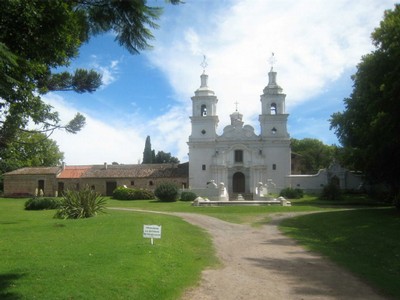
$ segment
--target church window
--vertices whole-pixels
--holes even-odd
[[[202,104],[204,105],[201,105],[201,116],[207,116],[207,110],[206,105]]]
[[[150,180],[149,182],[149,186],[153,186],[153,181]]]
[[[276,164],[273,164],[272,167],[273,170],[276,170]]]
[[[262,151],[263,150],[259,149],[259,155],[262,155]]]
[[[277,129],[275,127],[273,128],[272,128],[271,132],[274,136],[277,132]]]
[[[131,181],[130,183],[132,186],[135,185],[134,181]]]
[[[234,161],[237,163],[239,163],[243,162],[243,150],[235,150],[234,155]]]
[[[206,134],[206,130],[203,129],[201,132],[203,135]]]
[[[206,165],[204,163],[202,166],[202,170],[206,170]]]
[[[276,103],[272,103],[270,107],[270,111],[271,115],[276,115],[277,113],[277,108]]]

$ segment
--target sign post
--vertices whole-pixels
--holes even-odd
[[[154,242],[153,239],[161,239],[161,225],[143,225],[143,237],[145,238],[149,238],[151,239],[151,243],[153,246]]]

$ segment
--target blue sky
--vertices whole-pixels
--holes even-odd
[[[229,116],[234,110],[236,100],[245,123],[254,126],[259,133],[258,118],[261,110],[260,95],[268,82],[269,60],[271,53],[275,52],[276,62],[273,69],[278,73],[277,80],[286,95],[286,110],[289,114],[288,129],[292,138],[316,138],[327,144],[338,144],[335,134],[329,130],[329,118],[332,113],[343,110],[343,99],[349,96],[352,90],[352,82],[350,78],[362,56],[374,50],[369,36],[382,19],[384,10],[393,8],[395,1],[387,0],[367,0],[359,1],[337,0],[333,1],[317,0],[186,0],[184,5],[167,6],[159,22],[160,28],[154,32],[155,39],[150,42],[155,48],[133,56],[117,44],[112,33],[93,38],[81,48],[79,57],[72,62],[70,68],[92,68],[103,74],[103,87],[91,94],[79,94],[67,92],[47,94],[44,99],[58,111],[62,119],[66,122],[79,112],[85,115],[88,124],[76,136],[60,131],[51,135],[64,153],[66,165],[111,163],[116,162],[126,164],[141,162],[146,135],[150,135],[153,148],[158,151],[170,152],[183,162],[187,160],[187,143],[190,132],[191,97],[200,85],[202,55],[207,55],[209,84],[218,97],[219,133],[229,122]],[[152,0],[151,4],[164,5],[164,0]]]

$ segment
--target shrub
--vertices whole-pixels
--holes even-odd
[[[116,188],[113,192],[113,198],[119,200],[147,200],[154,199],[155,197],[153,192],[148,190],[142,189],[132,189],[121,186],[121,187]]]
[[[76,191],[68,190],[64,193],[60,208],[54,216],[55,218],[72,219],[88,218],[97,215],[98,212],[104,212],[106,200],[93,190],[85,189],[80,191]]]
[[[119,200],[132,200],[133,196],[133,190],[122,186],[118,187],[113,191],[113,198]]]
[[[149,190],[143,189],[135,189],[134,191],[134,195],[135,199],[133,200],[148,200],[155,199],[155,196],[153,192]]]
[[[41,198],[32,198],[26,201],[25,204],[25,210],[39,210],[54,209],[58,209],[60,206],[61,202],[59,199],[51,198],[45,198],[39,197]]]
[[[176,201],[178,197],[179,191],[177,186],[171,183],[162,183],[156,187],[154,194],[160,201],[165,202],[174,202]]]
[[[197,195],[193,192],[187,191],[183,191],[180,196],[180,200],[183,201],[194,201],[197,197]]]
[[[324,200],[339,200],[341,196],[341,192],[340,188],[337,184],[333,183],[330,183],[324,187],[322,192],[320,198]]]
[[[304,194],[304,192],[302,189],[296,188],[294,189],[289,187],[287,188],[282,189],[279,195],[280,196],[284,197],[288,199],[298,199],[303,198]]]

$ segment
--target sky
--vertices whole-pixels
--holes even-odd
[[[102,74],[103,85],[94,93],[80,94],[69,92],[46,93],[43,99],[58,111],[63,122],[67,123],[78,112],[86,116],[86,126],[75,135],[59,130],[50,137],[56,141],[67,165],[79,165],[111,163],[134,164],[141,163],[146,137],[150,136],[153,149],[170,153],[182,162],[188,161],[188,148],[187,143],[190,132],[191,98],[200,86],[200,76],[204,70],[201,65],[204,54],[207,59],[208,84],[218,98],[217,113],[219,117],[218,134],[222,133],[224,127],[230,123],[229,115],[235,111],[237,102],[245,124],[252,125],[259,135],[258,117],[261,111],[260,95],[268,82],[271,54],[275,57],[274,69],[277,73],[277,81],[286,95],[286,111],[289,115],[288,128],[291,137],[296,139],[311,138],[318,139],[328,145],[339,144],[334,132],[330,129],[329,119],[333,113],[344,110],[343,99],[350,96],[353,84],[351,77],[362,57],[374,50],[370,36],[374,28],[378,27],[385,9],[393,9],[395,0],[367,0],[359,1],[337,0],[187,0],[181,5],[165,5],[164,0],[150,0],[149,4],[164,6],[164,12],[158,22],[160,29],[153,31],[155,38],[149,42],[154,47],[137,55],[131,54],[117,43],[112,32],[93,38],[80,49],[80,54],[70,65],[70,70],[77,68],[93,69]]]

